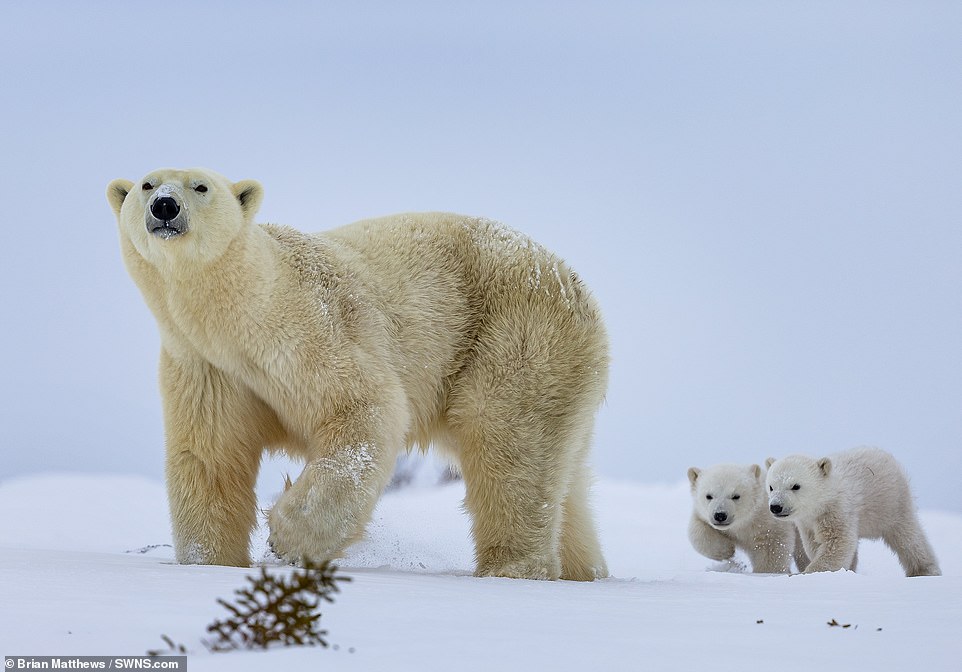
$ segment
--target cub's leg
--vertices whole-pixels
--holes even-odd
[[[713,560],[719,561],[728,560],[735,554],[736,548],[732,540],[720,531],[714,528],[697,516],[692,514],[688,530],[688,537],[694,549],[700,554]]]
[[[888,531],[883,536],[883,541],[896,553],[907,577],[922,576],[940,576],[941,572],[936,556],[921,526],[916,513],[912,511],[907,513],[903,523]]]
[[[771,525],[755,535],[746,549],[747,553],[752,564],[752,572],[757,573],[781,573],[788,574],[791,570],[791,563],[795,540],[795,531],[776,524],[774,520]]]
[[[809,557],[807,553],[801,536],[801,532],[796,525],[794,532],[795,537],[793,555],[798,572],[804,572],[810,561]]]
[[[829,571],[836,571],[840,569],[851,569],[856,561],[858,542],[857,521],[845,520],[841,515],[827,514],[815,522],[813,534],[816,548],[809,564],[804,571],[810,573]]]

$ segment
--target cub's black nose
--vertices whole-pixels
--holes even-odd
[[[721,522],[725,522],[727,519],[727,514],[724,512],[716,512],[713,517],[715,521],[721,523]]]
[[[771,504],[770,506],[770,510],[772,514],[777,514],[775,515],[782,513],[783,509],[782,505],[776,504]]]
[[[172,220],[179,214],[179,207],[176,201],[172,198],[168,196],[164,196],[156,199],[151,206],[151,214],[159,220],[166,221]]]

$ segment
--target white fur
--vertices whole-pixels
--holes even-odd
[[[254,485],[263,450],[280,449],[307,463],[269,512],[270,541],[279,554],[293,560],[334,558],[361,534],[402,450],[435,445],[460,464],[467,488],[465,506],[472,516],[478,575],[589,580],[608,575],[590,511],[588,454],[593,422],[607,385],[608,343],[598,307],[578,277],[558,258],[523,235],[488,220],[443,213],[421,213],[366,220],[315,236],[253,222],[263,192],[254,180],[233,183],[209,170],[155,170],[137,183],[115,179],[106,194],[117,217],[124,261],[158,322],[162,344],[160,374],[167,440],[167,481],[178,561],[247,565],[248,538],[256,516]],[[175,199],[181,214],[162,222],[151,213],[158,195]]]
[[[790,573],[793,556],[801,569],[808,563],[800,544],[796,545],[796,531],[790,523],[778,520],[769,514],[762,469],[757,465],[720,464],[706,469],[690,468],[688,473],[693,501],[693,509],[688,532],[690,542],[696,551],[714,560],[726,560],[732,558],[737,548],[743,550],[751,560],[753,573]]]
[[[818,459],[797,454],[768,462],[770,467],[767,477],[771,513],[796,524],[811,562],[805,572],[856,570],[859,538],[881,539],[896,553],[907,576],[940,575],[938,562],[919,522],[908,479],[902,468],[890,454],[877,448],[861,448]]]

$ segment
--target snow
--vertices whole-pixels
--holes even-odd
[[[294,648],[255,652],[208,653],[201,643],[207,624],[225,615],[216,598],[230,599],[253,569],[174,565],[163,483],[132,477],[62,474],[32,476],[0,483],[0,629],[0,653],[7,655],[138,655],[163,646],[162,633],[189,648],[189,670],[547,670],[736,670],[784,667],[825,670],[959,670],[962,651],[958,630],[962,608],[962,515],[926,510],[920,515],[941,562],[943,577],[904,578],[894,556],[880,543],[861,542],[859,571],[797,576],[763,576],[744,573],[744,560],[716,564],[694,553],[685,533],[690,504],[687,481],[669,485],[599,482],[594,493],[599,526],[613,578],[592,583],[522,581],[473,577],[469,521],[462,511],[463,485],[413,486],[384,494],[365,540],[351,548],[339,565],[350,578],[333,604],[323,604],[321,624],[336,649]],[[253,558],[265,557],[267,531],[260,528],[252,541]],[[827,625],[834,619],[850,628]]]
[[[571,300],[560,272],[558,258],[547,249],[524,234],[498,221],[486,218],[464,220],[461,225],[467,229],[476,245],[498,257],[528,260],[531,264],[526,284],[530,290],[541,290],[550,295],[551,289],[548,283],[542,283],[542,263],[549,265],[548,270],[558,286],[561,298],[567,307],[571,308]]]
[[[477,245],[499,257],[515,259],[526,254],[542,258],[551,257],[550,252],[526,235],[510,227],[499,221],[487,218],[466,219],[462,224],[469,232]]]
[[[164,183],[157,187],[155,194],[155,199],[172,196],[178,195],[176,190],[174,186],[168,183]]]
[[[323,465],[325,473],[330,473],[340,480],[350,480],[355,486],[360,487],[363,481],[364,474],[374,468],[374,460],[373,456],[374,446],[367,442],[362,442],[356,445],[348,445],[337,451],[333,457],[322,458],[317,461],[318,465]]]

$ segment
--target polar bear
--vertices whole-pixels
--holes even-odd
[[[812,560],[804,571],[808,573],[856,568],[859,538],[881,539],[895,552],[907,576],[925,576],[940,575],[938,562],[918,519],[908,479],[902,468],[890,454],[877,448],[861,448],[818,459],[795,454],[778,460],[769,457],[767,481],[771,514],[779,519],[792,521],[798,527],[805,550]]]
[[[699,553],[714,560],[732,559],[737,547],[747,553],[755,573],[790,573],[792,558],[802,570],[808,563],[800,544],[796,545],[796,532],[792,524],[773,518],[769,512],[763,473],[759,465],[720,464],[706,469],[690,468],[688,473],[693,501],[693,509],[688,532],[690,543]]]
[[[255,482],[263,450],[283,450],[307,464],[269,512],[270,544],[280,556],[293,561],[333,559],[362,534],[400,452],[433,444],[459,464],[465,483],[479,576],[590,580],[607,575],[589,504],[588,454],[595,414],[607,390],[608,340],[598,306],[576,274],[556,256],[524,236],[490,220],[440,213],[408,214],[363,221],[321,234],[308,235],[289,228],[253,222],[264,192],[257,181],[231,182],[212,171],[161,169],[136,182],[111,181],[106,194],[118,221],[123,260],[157,321],[161,337],[160,376],[166,439],[166,472],[177,560],[182,563],[248,565],[249,537],[256,518]]]

